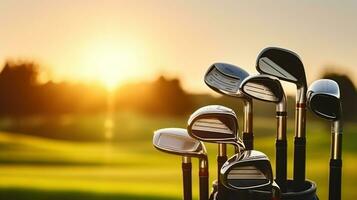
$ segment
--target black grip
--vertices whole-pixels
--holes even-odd
[[[220,170],[225,162],[227,161],[227,156],[217,156],[217,172],[218,178],[217,176],[218,181],[217,190],[218,192],[217,199],[227,199],[227,188],[221,183],[220,178]]]
[[[331,159],[330,162],[329,182],[329,200],[340,200],[341,198],[341,178],[342,160],[340,159],[336,159],[338,160]]]
[[[208,185],[209,185],[208,180],[208,173],[203,173],[205,174],[200,173],[200,178],[199,182],[200,186],[200,200],[208,200],[209,196]]]
[[[254,146],[253,141],[254,141],[254,137],[253,133],[243,132],[242,134],[243,138],[243,142],[245,146],[246,150],[253,150]]]
[[[286,191],[287,187],[287,141],[285,140],[276,140],[276,181],[279,186],[281,191],[284,192]]]
[[[305,181],[305,177],[306,149],[306,139],[304,138],[295,137],[294,146],[294,183],[293,181],[295,191],[300,191],[303,189]]]
[[[190,163],[182,163],[182,167],[183,181],[183,192],[184,200],[192,200],[192,164]]]

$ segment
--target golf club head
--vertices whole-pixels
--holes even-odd
[[[240,88],[241,92],[250,97],[256,99],[269,102],[277,103],[281,101],[284,97],[284,91],[278,78],[268,75],[263,75],[262,74],[258,75],[250,76],[243,80],[243,81],[240,86]]]
[[[259,151],[253,150],[244,151],[241,155],[237,154],[230,158],[226,162],[222,167],[220,173],[222,184],[231,189],[236,190],[245,190],[265,188],[265,187],[272,186],[273,182],[273,177],[272,168],[268,157],[263,153]]]
[[[202,158],[207,157],[206,149],[202,142],[193,138],[189,136],[186,129],[178,128],[166,128],[160,129],[154,132],[153,140],[153,144],[155,148],[161,151],[172,154],[191,157],[197,157]]]
[[[239,87],[241,83],[245,78],[249,76],[249,74],[243,69],[231,64],[223,63],[214,63],[214,64],[210,66],[205,75],[204,80],[207,86],[208,86],[216,92],[230,96],[237,97],[244,97],[244,95],[240,93],[239,88]]]
[[[221,143],[225,143],[237,145],[238,142],[241,142],[237,134],[238,132],[238,127],[237,118],[235,112],[231,109],[223,106],[217,105],[208,105],[210,106],[205,106],[195,111],[190,117],[188,121],[188,134],[192,137],[204,142]]]
[[[340,92],[338,84],[334,81],[329,79],[321,79],[313,82],[308,89],[307,95],[308,105],[310,109],[317,115],[323,118],[330,120],[339,120],[341,117],[341,107]]]
[[[301,60],[297,54],[289,50],[276,47],[269,47],[262,50],[257,59],[256,68],[259,73],[271,75],[283,80],[294,83],[300,86],[306,86],[306,77],[304,68],[303,64]]]

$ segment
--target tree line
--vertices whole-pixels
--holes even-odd
[[[58,83],[50,81],[43,83],[39,83],[39,65],[33,62],[23,61],[6,61],[0,73],[0,115],[7,117],[19,117],[35,115],[56,115],[78,113],[98,113],[107,111],[108,93],[105,87],[95,84],[76,83],[62,82]],[[159,115],[187,115],[195,109],[201,106],[209,104],[222,104],[234,108],[240,107],[239,102],[231,98],[225,97],[216,98],[209,95],[195,95],[187,93],[181,86],[179,79],[169,79],[161,76],[153,81],[130,83],[126,84],[118,88],[114,93],[114,102],[116,110],[132,110],[145,113]],[[346,75],[326,72],[321,78],[329,78],[338,82],[340,86],[344,112],[344,118],[347,120],[355,120],[357,109],[355,105],[357,98],[356,88],[350,78]],[[255,110],[262,110],[258,115],[267,115],[266,110],[274,111],[274,107],[255,101],[257,104]],[[289,110],[293,111],[293,99],[291,99],[289,105]]]

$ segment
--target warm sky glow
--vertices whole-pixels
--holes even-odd
[[[107,39],[95,40],[83,50],[82,67],[84,65],[82,75],[90,79],[96,79],[103,83],[110,89],[114,89],[117,85],[134,78],[138,69],[142,70],[142,66],[146,65],[142,61],[138,55],[140,55],[140,49],[136,48],[136,45],[127,41],[118,41],[114,38],[105,38]]]
[[[254,66],[256,56],[262,48],[273,45],[287,48],[297,52],[302,58],[305,65],[309,82],[317,78],[327,65],[338,65],[340,70],[356,78],[355,68],[355,58],[357,50],[357,26],[355,26],[357,19],[357,3],[353,1],[247,1],[179,1],[154,0],[150,1],[88,0],[66,0],[56,1],[34,0],[0,0],[0,62],[4,62],[7,58],[18,58],[33,59],[39,62],[43,69],[52,79],[59,80],[67,79],[74,80],[99,81],[111,88],[128,80],[151,79],[162,73],[181,78],[184,88],[196,92],[211,92],[202,82],[204,72],[211,63],[218,61],[228,62],[243,67],[251,73],[256,73]]]

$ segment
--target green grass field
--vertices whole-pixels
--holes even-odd
[[[98,143],[61,141],[5,132],[0,132],[0,200],[15,200],[58,200],[72,200],[147,199],[181,199],[182,188],[181,183],[180,158],[176,156],[165,154],[154,149],[151,142],[153,130],[165,127],[185,127],[186,118],[169,118],[148,116],[130,113],[116,114],[114,121],[115,126],[114,131],[116,142]],[[330,144],[329,123],[325,121],[309,122],[307,128],[308,145],[307,152],[307,177],[317,183],[319,199],[327,199],[329,148]],[[346,123],[344,131],[343,172],[343,200],[354,199],[357,182],[357,175],[353,169],[357,164],[357,149],[356,145],[357,137],[357,124]],[[275,118],[255,118],[254,124],[255,140],[255,149],[263,151],[271,158],[272,164],[274,164],[275,128]],[[86,130],[101,130],[92,126],[100,126],[104,123],[89,123],[95,121],[104,122],[104,117],[94,116],[76,119],[71,122],[80,124],[73,132],[74,134]],[[216,178],[215,158],[216,154],[216,144],[207,144],[210,162],[210,182]],[[289,177],[292,177],[293,120],[288,122],[289,154]],[[197,177],[197,161],[193,159],[194,165],[194,198],[198,198]]]

